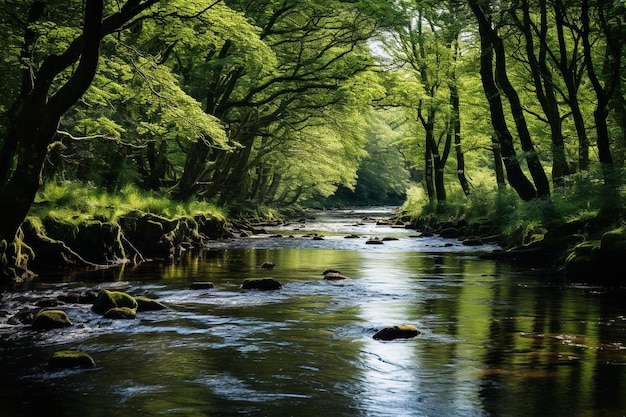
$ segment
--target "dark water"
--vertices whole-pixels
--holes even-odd
[[[42,278],[19,290],[0,293],[0,416],[433,416],[555,416],[598,417],[626,415],[626,306],[623,295],[587,287],[550,284],[545,276],[504,263],[481,259],[478,255],[495,247],[464,247],[454,240],[410,237],[411,231],[376,225],[373,219],[386,214],[374,209],[354,212],[326,212],[314,223],[288,225],[281,238],[263,236],[212,243],[206,251],[178,265],[145,264],[135,268]],[[136,320],[110,321],[90,312],[90,305],[72,304],[61,306],[75,323],[72,327],[40,333],[14,321],[38,301],[72,291],[101,288],[113,289],[160,299],[170,309],[156,312],[139,312]],[[50,371],[45,365],[56,350],[77,349],[91,354],[98,366],[91,370]],[[423,332],[412,340],[374,341],[372,335],[382,327],[402,323],[415,324]],[[283,283],[283,288],[275,291],[242,291],[239,284],[247,277],[272,277]],[[351,279],[333,283],[322,279],[322,272],[333,267]],[[201,280],[214,282],[215,289],[189,290],[189,283]],[[366,239],[373,236],[398,238],[380,245],[366,245]],[[302,236],[307,232],[322,233],[324,241]],[[265,261],[276,265],[271,271],[257,267]],[[345,239],[350,232],[360,235],[360,239]]]

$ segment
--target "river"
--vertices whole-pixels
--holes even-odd
[[[93,417],[162,416],[426,416],[430,417],[519,416],[609,417],[626,415],[626,305],[623,294],[597,288],[549,282],[541,273],[479,256],[498,247],[487,245],[469,248],[452,239],[416,237],[413,231],[376,224],[390,212],[386,208],[321,211],[314,220],[268,229],[271,234],[212,242],[197,256],[189,256],[177,265],[146,263],[135,267],[79,273],[43,275],[31,283],[0,294],[0,416],[22,417],[51,416]],[[108,320],[92,312],[88,304],[67,304],[57,307],[66,311],[74,324],[66,328],[38,333],[15,318],[37,308],[36,302],[74,291],[103,288],[152,297],[169,307],[165,311],[139,312],[136,320]],[[96,368],[53,371],[46,366],[54,351],[69,349],[85,351],[95,359]],[[398,324],[413,324],[422,332],[413,338],[382,341],[371,337],[381,328]],[[284,285],[274,291],[241,290],[243,278],[272,277]],[[324,281],[322,273],[331,268],[350,278],[342,281]],[[211,281],[215,288],[191,290],[191,282]],[[368,238],[389,238],[382,244],[366,244]],[[274,263],[272,270],[259,267],[264,261]]]

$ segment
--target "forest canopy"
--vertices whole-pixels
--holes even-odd
[[[591,207],[615,220],[622,219],[626,120],[624,53],[626,4],[616,0],[409,1],[219,0],[59,0],[55,1],[7,0],[0,3],[0,16],[3,83],[0,87],[0,240],[6,253],[41,190],[52,184],[81,183],[110,194],[132,187],[177,201],[201,200],[233,209],[242,207],[344,204],[401,204],[410,194],[434,212],[484,210],[502,202],[503,192],[512,204],[556,200],[578,203],[560,215],[578,215]]]

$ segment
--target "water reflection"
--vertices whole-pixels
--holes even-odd
[[[0,294],[0,385],[0,416],[48,416],[53,405],[58,415],[117,417],[131,414],[197,416],[295,416],[312,415],[347,416],[622,416],[626,409],[626,310],[621,297],[587,288],[564,288],[509,265],[482,259],[473,251],[459,244],[417,240],[404,232],[369,224],[353,226],[382,234],[398,233],[400,240],[380,245],[365,245],[364,239],[345,239],[341,234],[353,227],[336,221],[317,229],[341,231],[318,242],[301,237],[244,239],[234,242],[215,242],[209,249],[176,265],[146,264],[121,271],[96,272],[90,276],[48,277],[21,290]],[[63,306],[76,326],[40,334],[14,321],[19,314],[36,308],[36,301],[73,290],[114,288],[159,299],[169,310],[139,313],[137,321],[108,321],[92,313],[89,305],[70,304]],[[54,351],[68,348],[83,350],[92,355],[99,366],[95,370],[51,372],[44,366]],[[373,340],[372,335],[382,327],[402,323],[414,324],[423,331],[413,339],[386,341]],[[283,289],[269,292],[240,290],[242,280],[251,277],[270,277],[283,282]],[[321,273],[328,268],[339,269],[349,280],[332,282],[324,280]],[[191,282],[213,281],[214,289],[190,290]],[[274,262],[274,269],[258,268],[264,262]],[[307,223],[305,233],[316,227]]]

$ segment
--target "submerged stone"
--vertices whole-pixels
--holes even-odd
[[[198,282],[194,282],[190,285],[190,289],[196,290],[201,289],[210,289],[214,288],[214,284],[212,282],[204,281],[196,281]]]
[[[384,328],[376,333],[373,337],[374,339],[387,341],[392,340],[399,338],[405,338],[403,339],[411,338],[417,336],[420,332],[415,326],[406,324],[402,324]]]
[[[241,286],[242,289],[247,289],[270,290],[274,290],[282,288],[282,284],[278,281],[274,279],[270,278],[250,278],[244,280]]]
[[[323,279],[331,281],[343,280],[348,279],[348,277],[341,274],[342,273],[336,272],[327,272],[329,273],[325,273]]]
[[[58,351],[54,353],[48,364],[49,368],[54,369],[81,368],[91,368],[95,367],[95,362],[91,356],[86,353],[80,351],[66,350],[64,351]]]

